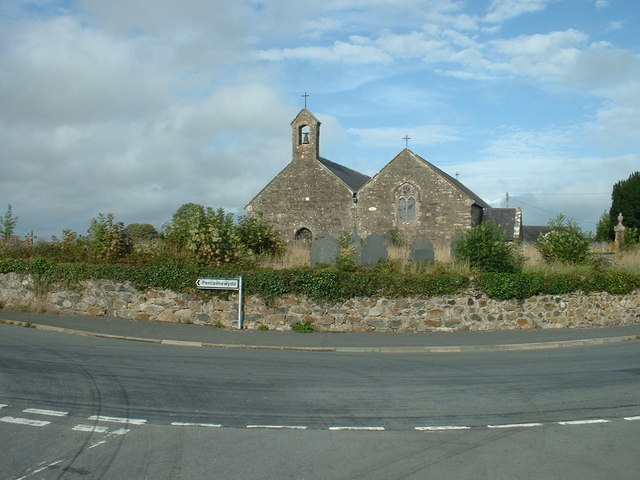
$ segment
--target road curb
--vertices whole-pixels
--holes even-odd
[[[567,348],[602,345],[640,339],[640,335],[632,335],[560,341],[539,342],[512,344],[482,345],[386,347],[330,347],[308,346],[282,346],[239,344],[227,344],[167,339],[158,339],[100,333],[13,320],[0,319],[2,323],[41,330],[74,335],[96,337],[148,343],[154,343],[173,346],[236,349],[272,350],[281,351],[331,352],[346,353],[394,353],[399,354],[422,353],[474,353],[508,351],[522,351]]]

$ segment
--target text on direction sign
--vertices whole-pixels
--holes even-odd
[[[206,278],[198,278],[196,282],[196,286],[201,289],[222,289],[239,290],[239,279],[228,279]]]

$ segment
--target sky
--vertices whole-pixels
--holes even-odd
[[[459,180],[494,207],[522,207],[525,225],[544,225],[561,213],[574,220],[586,231],[594,231],[600,215],[611,207],[611,187],[640,168],[640,0],[324,0],[318,3],[286,0],[0,0],[0,216],[11,204],[19,237],[31,232],[43,240],[69,229],[85,236],[92,218],[111,212],[122,223],[149,223],[160,229],[180,206],[190,202],[243,214],[243,208],[291,159],[290,123],[306,102],[321,122],[320,153],[325,158],[373,176],[408,144],[409,149]]]

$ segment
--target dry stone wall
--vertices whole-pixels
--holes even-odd
[[[381,298],[357,298],[335,305],[321,305],[301,297],[288,296],[269,302],[255,296],[245,296],[245,328],[253,330],[264,324],[272,330],[290,330],[292,325],[298,322],[309,322],[319,331],[342,332],[363,331],[410,332],[551,328],[560,327],[593,327],[640,323],[640,290],[624,295],[598,293],[537,296],[524,300],[497,301],[477,292],[470,291],[456,296],[432,297],[415,297],[395,299]],[[44,292],[39,290],[31,275],[0,274],[0,307],[14,309],[79,315],[108,316],[137,320],[211,324],[233,327],[237,325],[237,293],[230,293],[227,299],[212,296],[210,292],[195,294],[180,294],[166,290],[139,291],[132,284],[98,280],[82,282],[79,288],[71,290],[55,289]]]

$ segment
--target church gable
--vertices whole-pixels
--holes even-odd
[[[303,229],[310,231],[314,236],[320,233],[330,231],[344,231],[353,229],[351,218],[352,193],[346,184],[318,162],[304,164],[292,162],[265,187],[246,207],[248,214],[260,212],[269,220],[275,224],[285,239],[294,239],[297,232]]]
[[[448,242],[456,235],[456,230],[471,225],[473,221],[473,212],[476,199],[467,193],[468,189],[461,189],[453,179],[408,149],[404,149],[363,187],[358,193],[360,223],[362,234],[377,232],[385,233],[396,228],[408,239],[425,236],[433,241]]]
[[[325,232],[333,232],[353,231],[355,210],[353,199],[355,190],[370,178],[365,175],[319,156],[319,145],[320,123],[314,115],[304,108],[291,123],[292,135],[292,160],[245,208],[250,215],[260,212],[264,214],[265,218],[273,222],[285,239],[295,239],[301,236],[316,235]]]

